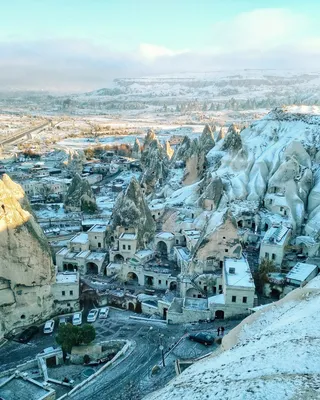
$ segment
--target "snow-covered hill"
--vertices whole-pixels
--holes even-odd
[[[264,205],[271,213],[279,214],[288,219],[294,230],[299,233],[306,221],[305,229],[308,234],[315,235],[318,230],[313,228],[320,220],[319,166],[320,156],[320,107],[293,106],[275,109],[266,116],[238,134],[235,129],[231,129],[222,140],[217,141],[216,145],[207,155],[210,166],[209,170],[213,177],[217,175],[222,179],[228,202],[239,200],[257,201]]]
[[[174,399],[195,400],[245,400],[320,399],[320,280],[318,276],[306,286],[295,290],[281,300],[266,307],[247,318],[224,338],[223,343],[224,351],[196,363],[171,382],[163,389],[148,396],[146,400]]]

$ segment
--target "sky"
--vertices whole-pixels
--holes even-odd
[[[17,89],[67,91],[84,91],[110,86],[114,78],[143,76],[167,73],[212,71],[248,68],[257,69],[297,69],[307,71],[320,71],[320,0],[121,0],[0,0],[1,27],[0,32],[0,89]]]

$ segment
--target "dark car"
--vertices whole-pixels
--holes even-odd
[[[197,333],[189,335],[189,338],[191,341],[195,341],[205,345],[211,345],[214,343],[215,337],[212,335],[205,332],[201,332]]]
[[[39,332],[39,328],[36,326],[30,326],[19,335],[18,340],[19,342],[23,343],[27,343],[35,334]]]

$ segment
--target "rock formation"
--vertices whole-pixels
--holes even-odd
[[[87,213],[91,213],[95,212],[97,208],[96,203],[95,197],[93,193],[90,185],[86,179],[81,178],[79,174],[75,174],[73,178],[65,199],[65,207],[67,211],[82,211]]]
[[[155,224],[150,211],[146,202],[139,183],[135,178],[132,178],[125,192],[120,193],[116,201],[113,211],[113,230],[118,226],[130,228],[134,228],[137,230],[138,248],[144,248],[146,244],[153,239],[155,231]]]
[[[148,148],[151,142],[152,142],[157,139],[156,135],[153,129],[149,129],[145,137],[143,145],[143,151],[146,151]]]
[[[171,159],[174,153],[174,151],[171,146],[169,141],[166,141],[165,144],[165,151],[167,156],[169,160]]]
[[[221,178],[215,174],[213,178],[210,173],[207,173],[201,183],[200,188],[200,192],[201,193],[199,200],[199,206],[207,210],[215,211],[219,205],[219,203],[223,193],[223,184]]]
[[[13,182],[5,174],[0,182],[0,250],[1,254],[0,263],[0,336],[16,327],[28,325],[40,316],[44,317],[52,312],[52,300],[50,284],[54,282],[54,269],[49,245],[44,234],[32,215],[29,211],[30,207],[21,187]]]
[[[203,177],[205,171],[207,167],[207,161],[206,157],[208,153],[215,145],[214,137],[212,129],[209,125],[206,125],[199,139],[195,139],[192,141],[187,137],[185,137],[181,145],[173,156],[172,161],[174,164],[181,162],[185,164],[185,171],[183,179],[183,184],[186,185],[192,184]]]
[[[140,159],[141,155],[141,146],[139,141],[136,137],[132,150],[132,157],[136,159]]]
[[[79,150],[68,149],[66,152],[67,154],[67,159],[66,159],[62,162],[62,166],[64,166],[68,170],[71,175],[73,175],[76,173],[81,174],[83,169],[83,164],[86,160],[85,156],[83,151]]]
[[[169,172],[169,162],[168,157],[166,151],[159,142],[158,140],[154,140],[149,143],[148,148],[143,151],[141,158],[141,164],[144,171],[140,181],[141,185],[144,189],[147,195],[153,191],[157,184],[162,184],[167,177]]]

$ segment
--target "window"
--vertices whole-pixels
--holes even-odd
[[[272,260],[275,260],[276,258],[276,254],[273,253],[272,256]]]
[[[62,291],[62,296],[65,296],[65,291]]]
[[[225,252],[228,253],[228,249],[225,249]]]
[[[223,237],[223,239],[226,239],[226,237]]]
[[[123,245],[123,250],[127,249],[126,248],[126,245]]]
[[[70,292],[70,295],[73,295],[73,290],[70,290],[69,294]]]
[[[222,289],[222,285],[219,285],[219,291],[223,290]]]
[[[95,239],[97,239],[97,236],[95,236]]]
[[[128,245],[128,250],[131,250],[131,245]]]
[[[283,207],[280,207],[280,211],[283,211]]]
[[[201,281],[199,281],[199,285],[201,285]]]
[[[243,297],[243,303],[247,303],[247,297]]]
[[[268,258],[269,260],[269,253],[267,251],[265,254],[265,258]]]
[[[67,306],[70,307],[71,303],[67,303]]]
[[[236,296],[232,296],[232,302],[235,303],[236,301]]]
[[[161,280],[158,280],[158,283],[161,284]]]
[[[98,247],[101,248],[101,244],[102,243],[98,242]]]

